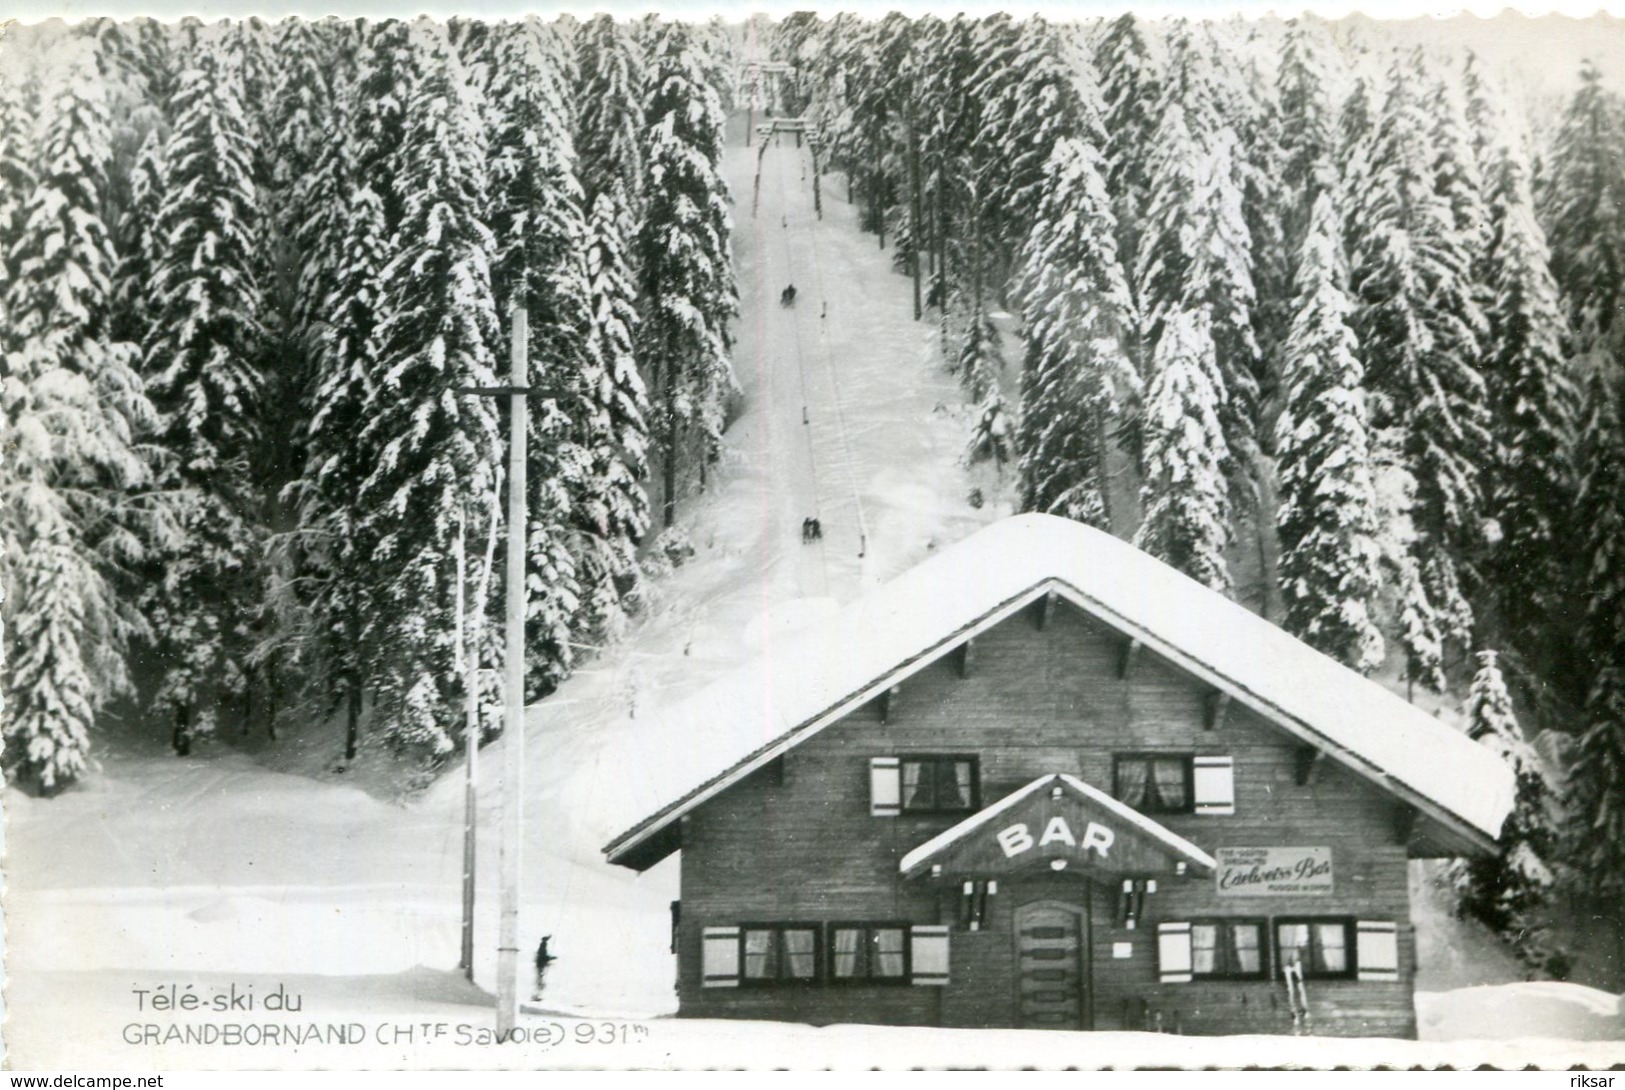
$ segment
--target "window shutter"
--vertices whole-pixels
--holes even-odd
[[[1192,979],[1192,957],[1191,924],[1187,922],[1165,922],[1158,925],[1158,968],[1160,981],[1164,983],[1189,983]]]
[[[880,757],[870,759],[871,812],[872,816],[894,817],[901,813],[901,771],[899,757]]]
[[[916,985],[943,986],[949,982],[949,928],[945,925],[916,925],[911,928],[911,949],[912,983]]]
[[[1217,815],[1233,815],[1235,811],[1233,756],[1197,756],[1193,762],[1194,812],[1198,814]]]
[[[707,927],[703,929],[702,954],[702,987],[738,987],[740,977],[739,926],[726,927]]]
[[[1360,920],[1357,925],[1356,958],[1357,976],[1360,981],[1395,981],[1399,980],[1398,967],[1397,924],[1391,921],[1376,921]]]

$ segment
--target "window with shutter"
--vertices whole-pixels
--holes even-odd
[[[1397,933],[1397,925],[1391,921],[1376,921],[1360,920],[1357,925],[1356,960],[1358,979],[1362,981],[1398,981],[1399,975]]]
[[[1231,815],[1235,814],[1234,762],[1231,756],[1197,756],[1193,760],[1194,813],[1208,815]]]
[[[908,924],[899,922],[870,923],[839,922],[829,924],[829,980],[833,983],[907,983],[909,978],[909,963],[910,929]]]
[[[1263,920],[1243,920],[1216,919],[1191,921],[1192,975],[1198,978],[1265,979],[1262,945],[1266,929]]]
[[[744,924],[740,930],[741,966],[741,984],[751,986],[765,985],[810,984],[820,978],[819,926],[815,924],[790,923]]]
[[[1166,922],[1158,924],[1158,969],[1160,981],[1164,983],[1189,983],[1192,979],[1193,958],[1192,941],[1192,925],[1188,922]]]
[[[702,987],[737,987],[739,983],[739,951],[740,927],[705,927],[702,934]]]
[[[979,807],[978,760],[974,755],[906,755],[901,755],[901,810],[913,813],[961,813],[974,811]]]
[[[1119,754],[1114,756],[1114,797],[1144,814],[1191,813],[1193,797],[1191,787],[1192,759],[1185,754]]]
[[[901,783],[901,761],[895,757],[877,757],[870,760],[871,812],[872,816],[894,817],[900,815],[902,794]]]
[[[910,945],[912,983],[916,985],[943,986],[949,982],[949,928],[945,925],[917,925],[911,928]]]
[[[1275,924],[1277,965],[1300,967],[1306,979],[1347,979],[1354,975],[1353,957],[1354,921],[1344,918],[1277,918]]]

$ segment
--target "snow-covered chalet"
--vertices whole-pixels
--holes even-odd
[[[659,731],[682,745],[633,773],[646,816],[604,848],[611,862],[642,871],[680,850],[680,900],[672,908],[680,1015],[845,1023],[1414,1037],[1416,952],[1407,881],[1409,859],[1491,853],[1513,798],[1513,775],[1490,751],[1236,604],[1109,535],[1053,516],[1008,518],[943,551],[815,625],[768,643],[760,657],[669,712]]]

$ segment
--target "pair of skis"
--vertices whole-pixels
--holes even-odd
[[[1288,1006],[1292,1017],[1294,1034],[1302,1035],[1311,1032],[1311,1019],[1302,964],[1298,961],[1281,966],[1281,974],[1286,987]]]

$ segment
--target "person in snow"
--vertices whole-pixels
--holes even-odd
[[[789,307],[794,305],[797,292],[794,285],[790,283],[781,294],[781,306]]]
[[[535,961],[536,976],[534,998],[541,999],[547,969],[556,958],[549,950],[551,935],[544,935],[541,940],[536,952]]]

